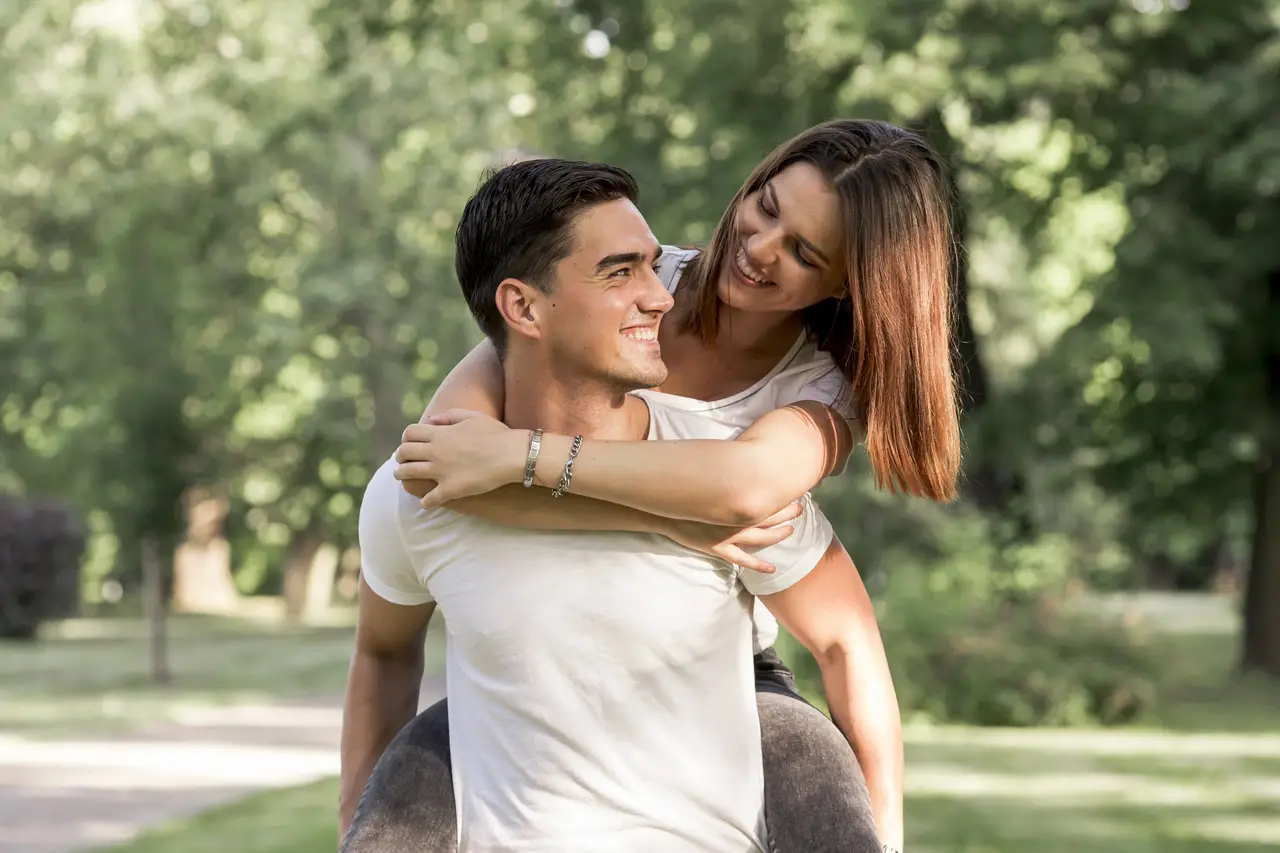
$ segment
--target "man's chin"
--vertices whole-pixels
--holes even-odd
[[[663,384],[667,379],[668,371],[664,363],[659,361],[657,365],[651,365],[620,372],[614,376],[615,382],[627,391],[645,390],[655,388]]]

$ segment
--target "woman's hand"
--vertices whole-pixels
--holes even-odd
[[[436,508],[449,501],[489,492],[502,486],[521,481],[528,448],[528,431],[510,429],[494,418],[473,411],[451,410],[406,428],[395,456],[398,465],[394,476],[401,481],[432,481],[437,484],[420,501],[424,508]]]
[[[789,522],[801,515],[802,509],[800,502],[794,502],[754,527],[736,528],[683,520],[669,520],[662,531],[667,537],[692,550],[736,564],[743,568],[763,573],[773,573],[776,567],[745,549],[757,550],[780,543],[792,535],[794,528]]]

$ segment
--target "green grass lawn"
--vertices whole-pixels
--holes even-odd
[[[338,785],[336,779],[328,779],[314,784],[256,795],[227,806],[216,808],[190,819],[179,821],[147,834],[132,842],[101,853],[230,853],[235,850],[250,853],[316,853],[337,849],[337,817]]]
[[[1234,618],[1221,600],[1203,599],[1192,614],[1173,607],[1162,640],[1168,664],[1159,719],[1145,727],[1117,730],[1017,730],[911,727],[908,731],[908,850],[938,853],[1259,853],[1280,849],[1280,691],[1275,684],[1230,679],[1236,647]],[[290,630],[212,620],[179,620],[175,645],[176,686],[161,692],[145,685],[146,657],[141,635],[125,637],[114,627],[100,636],[55,638],[47,645],[0,657],[0,723],[69,701],[72,707],[61,719],[102,713],[95,692],[114,696],[120,707],[158,707],[175,696],[222,700],[249,695],[257,698],[339,690],[350,645],[349,628]],[[258,853],[299,853],[333,849],[336,835],[336,780],[258,795],[151,832],[113,853],[197,853],[250,849]],[[12,685],[15,674],[34,681],[26,687]]]
[[[945,729],[909,730],[908,850],[938,853],[1079,853],[1263,853],[1280,847],[1280,735],[1229,738],[1179,733]],[[336,781],[331,779],[307,786],[264,794],[167,826],[111,853],[220,853],[224,850],[252,850],[256,853],[307,853],[332,848],[336,834]]]
[[[0,730],[30,738],[108,731],[162,720],[175,708],[341,695],[344,688],[354,635],[354,609],[335,609],[319,624],[283,624],[276,607],[248,606],[240,617],[177,615],[168,619],[171,683],[155,685],[150,676],[146,624],[138,617],[75,619],[44,626],[37,642],[0,642]],[[434,618],[427,636],[427,673],[443,669],[443,624]]]
[[[139,619],[79,619],[48,626],[37,643],[0,643],[0,729],[30,737],[108,730],[162,719],[176,706],[250,702],[338,693],[343,689],[353,636],[349,615],[326,627],[283,625],[262,619],[179,616],[169,619],[172,682],[160,686],[151,682],[145,624]]]

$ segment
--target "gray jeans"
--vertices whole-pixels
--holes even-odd
[[[881,853],[864,776],[849,745],[833,723],[799,696],[792,675],[771,648],[755,658],[757,698],[762,738],[766,820],[774,853]],[[340,853],[455,853],[457,832],[455,803],[452,786],[447,700],[442,700],[422,712],[396,736],[375,767]]]

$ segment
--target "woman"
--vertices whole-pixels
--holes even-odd
[[[411,427],[398,453],[400,478],[429,506],[442,505],[508,524],[543,528],[659,530],[677,541],[750,567],[768,570],[746,550],[781,534],[755,525],[786,517],[787,506],[843,465],[855,435],[863,436],[878,486],[939,500],[953,498],[960,453],[951,353],[949,200],[941,161],[919,136],[885,123],[847,120],[818,125],[779,147],[753,173],[723,216],[706,251],[664,254],[661,272],[677,303],[661,327],[659,340],[670,375],[659,391],[664,402],[698,410],[742,430],[735,441],[583,442],[573,464],[572,492],[600,504],[577,502],[569,515],[541,488],[486,501],[485,493],[522,480],[530,435],[502,426],[502,366],[489,346],[478,347],[446,378],[428,411],[427,425]],[[892,705],[892,719],[877,735],[899,739],[892,757],[858,754],[866,767],[876,830],[867,831],[866,796],[857,762],[834,728],[796,695],[791,674],[769,647],[778,629],[766,612],[757,607],[757,674],[766,779],[766,822],[778,850],[865,849],[870,838],[901,848],[901,751],[895,700],[878,641],[862,687]],[[552,488],[560,480],[572,437],[543,435],[534,482]],[[795,796],[798,773],[849,793],[821,818]],[[439,733],[446,718],[437,710],[430,724],[411,724],[387,753],[409,748],[414,726]],[[862,721],[842,721],[846,735]],[[832,828],[815,830],[815,822],[830,819]]]

